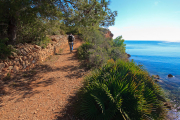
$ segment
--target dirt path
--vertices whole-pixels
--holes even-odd
[[[1,101],[0,102],[0,119],[3,120],[50,120],[63,119],[62,115],[66,113],[65,106],[68,106],[69,102],[68,102],[75,94],[77,90],[81,87],[83,78],[82,78],[85,73],[81,67],[79,62],[76,56],[76,51],[78,47],[82,44],[80,40],[77,40],[74,46],[74,51],[70,54],[69,50],[69,46],[66,46],[62,53],[48,58],[46,61],[37,65],[30,71],[19,74],[15,77],[8,80],[2,80],[3,86],[3,94],[0,94]]]

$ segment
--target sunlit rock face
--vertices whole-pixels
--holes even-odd
[[[107,30],[107,33],[105,35],[106,38],[113,38],[113,35],[110,30]]]

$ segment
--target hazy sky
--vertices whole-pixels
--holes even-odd
[[[125,40],[154,40],[175,41],[179,41],[180,43],[180,0],[111,0],[110,9],[113,11],[118,11],[118,16],[117,16],[115,21],[115,25],[108,28],[111,30],[115,37],[122,35]]]

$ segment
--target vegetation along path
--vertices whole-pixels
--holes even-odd
[[[20,73],[14,77],[6,80],[2,80],[1,83],[3,83],[3,94],[0,95],[0,118],[3,120],[21,120],[25,119],[32,120],[39,120],[64,119],[63,116],[66,112],[65,110],[70,102],[69,100],[73,97],[82,84],[83,76],[85,73],[83,68],[82,70],[80,63],[76,57],[76,53],[77,49],[82,43],[81,41],[77,39],[74,46],[74,51],[70,55],[69,46],[65,46],[61,52],[56,55],[50,57],[45,61],[36,65],[32,70],[26,72]],[[65,119],[68,119],[67,116]]]

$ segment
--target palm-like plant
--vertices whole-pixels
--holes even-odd
[[[82,118],[92,120],[116,120],[114,119],[121,120],[136,120],[147,119],[152,118],[157,119],[163,111],[159,112],[153,111],[160,107],[160,101],[157,96],[161,94],[160,87],[154,83],[152,79],[149,77],[148,73],[143,70],[132,62],[125,62],[120,60],[116,62],[110,60],[107,64],[99,70],[96,71],[86,78],[85,86],[84,87],[78,109],[79,113],[78,113]]]
[[[109,120],[112,119],[117,111],[116,101],[115,100],[108,89],[107,85],[103,84],[95,83],[93,83],[91,87],[90,85],[86,90],[84,94],[84,97],[81,103],[80,108],[81,106],[81,111],[80,115],[84,117],[86,119],[96,120],[101,119],[105,119]],[[121,105],[121,100],[119,100],[120,102],[118,103],[119,107]]]

